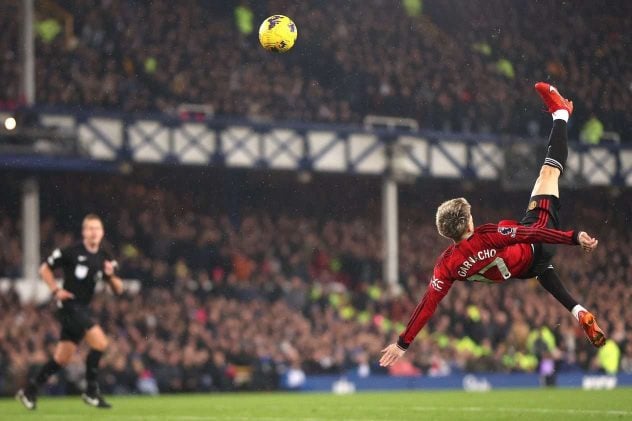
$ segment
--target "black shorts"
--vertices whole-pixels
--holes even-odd
[[[96,323],[93,321],[91,312],[88,306],[77,304],[70,304],[66,303],[63,307],[58,310],[56,315],[61,324],[61,330],[60,341],[71,341],[77,344],[82,340],[85,335],[86,331],[93,327]]]
[[[543,227],[555,229],[560,229],[559,213],[560,205],[560,201],[558,197],[551,195],[537,195],[530,198],[525,217],[520,221],[520,225],[536,227]],[[543,273],[546,269],[553,268],[551,261],[555,253],[556,246],[552,244],[532,244],[534,252],[534,256],[532,264],[527,272],[519,277],[522,278],[531,278]]]

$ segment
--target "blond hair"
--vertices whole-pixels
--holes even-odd
[[[436,224],[439,234],[455,241],[460,241],[467,230],[471,214],[471,206],[467,200],[461,197],[449,200],[443,203],[438,207],[436,215]]]

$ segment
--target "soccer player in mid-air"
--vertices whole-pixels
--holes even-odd
[[[107,339],[101,327],[93,320],[89,307],[97,283],[102,280],[106,280],[114,292],[119,296],[123,291],[123,282],[115,273],[117,262],[100,246],[105,233],[102,222],[97,215],[89,214],[83,219],[82,232],[83,241],[64,249],[56,249],[40,267],[40,275],[50,289],[59,309],[57,315],[61,325],[61,335],[53,356],[39,371],[37,375],[29,380],[27,387],[18,391],[16,397],[29,410],[36,409],[38,388],[46,382],[48,378],[69,363],[83,337],[91,349],[86,359],[86,372],[87,388],[82,398],[86,404],[100,408],[111,408],[110,404],[105,401],[100,392],[98,382],[98,367],[101,357],[107,346]],[[64,282],[62,287],[57,285],[53,271],[58,268],[62,269]]]
[[[553,126],[550,136],[546,158],[534,186],[525,216],[519,221],[502,221],[497,224],[485,224],[475,228],[469,203],[463,198],[452,199],[440,205],[436,215],[437,232],[455,242],[442,253],[435,265],[432,278],[422,299],[414,311],[406,328],[400,335],[397,342],[389,345],[383,350],[380,365],[389,366],[395,363],[405,352],[416,336],[436,310],[438,304],[444,298],[455,281],[472,281],[492,283],[501,283],[510,278],[526,279],[536,277],[541,285],[572,313],[590,341],[596,348],[605,345],[605,335],[597,324],[594,316],[577,302],[569,293],[560,280],[551,262],[556,244],[579,245],[587,252],[593,251],[599,242],[582,231],[560,231],[559,210],[559,178],[563,172],[568,153],[567,144],[567,122],[573,110],[573,103],[560,95],[556,88],[546,83],[540,82],[534,86],[553,117]]]

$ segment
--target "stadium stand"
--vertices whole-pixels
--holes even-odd
[[[142,290],[119,299],[99,293],[93,307],[113,341],[102,365],[103,387],[107,394],[285,388],[290,368],[309,374],[362,372],[381,373],[376,363],[381,347],[395,336],[426,287],[434,256],[446,245],[432,226],[434,207],[449,194],[473,195],[453,184],[438,181],[402,191],[400,238],[400,278],[405,296],[392,298],[380,280],[379,197],[374,185],[332,176],[306,186],[277,176],[220,176],[179,171],[177,175],[147,170],[145,176],[87,176],[80,182],[59,174],[42,181],[42,200],[49,204],[42,210],[42,254],[77,239],[76,226],[85,212],[97,210],[104,214],[108,241],[116,246],[123,277],[141,280]],[[409,366],[401,366],[390,374],[440,375],[467,372],[534,372],[541,357],[555,359],[559,372],[604,372],[597,351],[586,341],[569,314],[538,286],[537,282],[511,280],[502,286],[458,285],[453,288],[410,355]],[[585,258],[576,248],[560,248],[556,259],[563,279],[574,293],[600,316],[600,322],[621,351],[619,370],[632,372],[632,314],[625,304],[632,299],[632,290],[621,281],[632,277],[630,234],[625,217],[631,213],[629,195],[603,189],[563,192],[562,220],[567,227],[580,226],[597,236],[601,243],[596,253]],[[33,370],[46,360],[58,335],[52,304],[21,306],[13,291],[0,295],[0,393],[9,393]],[[498,193],[493,185],[479,185],[472,205],[481,222],[521,215],[527,192],[504,192],[502,205],[492,200]],[[12,278],[20,275],[19,221],[14,208],[3,207],[0,212],[0,276]],[[84,350],[58,380],[48,386],[50,393],[76,392],[82,377]],[[7,176],[2,187],[9,199],[17,197],[15,176]],[[234,204],[225,190],[235,189],[243,201]],[[184,180],[190,188],[184,193],[178,187]]]
[[[577,140],[581,129],[594,115],[611,138],[628,142],[632,137],[630,116],[630,66],[626,47],[630,42],[631,2],[615,1],[604,7],[599,3],[574,4],[545,0],[502,7],[502,1],[424,1],[422,14],[416,15],[403,7],[376,0],[356,0],[324,4],[314,0],[287,5],[279,1],[245,3],[259,16],[265,16],[281,8],[290,16],[299,16],[299,42],[291,54],[272,58],[256,46],[256,33],[240,33],[234,19],[234,8],[239,2],[210,2],[188,0],[175,9],[168,0],[129,2],[121,0],[101,1],[58,0],[59,5],[72,12],[75,36],[70,39],[62,32],[37,36],[37,104],[132,111],[174,111],[181,102],[207,104],[218,114],[263,119],[358,123],[369,113],[418,119],[422,128],[468,132],[510,133],[529,136],[546,130],[537,100],[530,92],[533,81],[547,80],[567,87],[576,103],[575,114],[569,133]],[[2,48],[0,102],[7,108],[19,106],[18,25],[14,1],[0,4],[0,44]],[[555,24],[542,25],[544,19]]]

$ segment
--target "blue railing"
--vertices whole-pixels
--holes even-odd
[[[76,135],[80,153],[72,156],[54,157],[45,155],[0,153],[0,166],[14,168],[118,171],[125,162],[182,165],[198,165],[232,168],[271,169],[380,175],[388,171],[407,179],[419,177],[458,178],[497,180],[509,179],[520,185],[523,171],[525,185],[530,185],[540,163],[535,157],[542,153],[545,139],[528,139],[504,136],[426,131],[407,132],[401,130],[373,129],[351,126],[282,122],[278,123],[216,118],[202,121],[183,121],[177,118],[160,114],[141,114],[129,115],[121,113],[76,111],[43,108],[37,110],[42,126],[61,128]],[[632,186],[632,145],[606,144],[595,146],[571,143],[565,181],[576,184]]]

